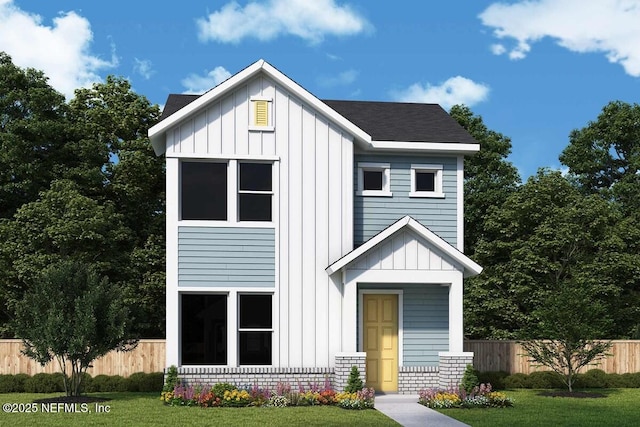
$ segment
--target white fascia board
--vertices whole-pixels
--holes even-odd
[[[373,151],[403,151],[418,152],[436,154],[461,154],[470,155],[474,154],[480,150],[480,145],[478,144],[457,143],[453,142],[449,143],[421,142],[389,141],[374,141],[369,144]]]
[[[163,154],[166,149],[165,134],[168,129],[214,99],[229,91],[239,83],[249,78],[261,70],[265,61],[261,59],[229,78],[170,116],[150,128],[148,134],[154,149],[157,155]]]
[[[481,273],[482,267],[469,258],[424,226],[409,216],[405,216],[375,236],[359,247],[338,260],[324,270],[330,275],[340,270],[353,261],[401,229],[406,226],[410,228],[416,233],[461,265],[464,267],[464,277],[471,277]]]
[[[464,267],[464,277],[471,277],[479,274],[482,272],[483,268],[454,247],[448,243],[424,226],[409,216],[408,227],[421,236]]]
[[[403,227],[408,224],[410,218],[409,216],[405,216],[357,248],[335,262],[324,270],[330,275],[338,271],[351,262],[399,230]]]
[[[312,94],[262,59],[261,59],[231,77],[170,116],[149,129],[148,134],[157,156],[163,154],[166,149],[165,133],[168,129],[215,99],[223,95],[261,71],[265,72],[273,80],[306,103],[310,105],[329,119],[354,137],[360,145],[369,146],[372,138],[368,134],[317,98]]]

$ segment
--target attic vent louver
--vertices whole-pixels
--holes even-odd
[[[255,108],[255,126],[268,126],[268,102],[265,100],[254,100]]]

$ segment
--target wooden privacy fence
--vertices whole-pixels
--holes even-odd
[[[94,362],[93,367],[87,372],[93,376],[102,374],[109,375],[120,375],[126,377],[135,372],[162,372],[165,366],[165,339],[146,339],[140,341],[136,349],[130,352],[112,352]],[[522,356],[524,352],[519,344],[515,341],[467,340],[464,344],[464,350],[474,352],[474,367],[480,371],[504,371],[510,373],[528,373],[545,368],[535,368]],[[15,339],[0,340],[0,374],[11,374],[24,373],[30,375],[42,372],[51,373],[60,371],[57,362],[52,362],[43,367],[36,362],[21,354],[22,344],[21,340]],[[612,355],[599,363],[596,367],[610,373],[627,373],[640,372],[640,340],[615,340],[611,350]]]
[[[146,339],[140,341],[135,349],[129,352],[119,352],[113,351],[94,361],[93,367],[88,369],[88,373],[93,376],[102,374],[109,375],[119,375],[126,377],[137,372],[162,372],[165,367],[165,339]],[[21,354],[22,341],[18,339],[5,339],[0,341],[0,374],[14,374],[23,373],[32,375],[43,372],[48,373],[60,372],[58,362],[54,360],[43,367],[35,361]]]
[[[521,346],[515,341],[481,340],[469,340],[464,342],[464,351],[474,352],[474,368],[480,371],[504,371],[510,373],[529,373],[540,370],[548,370],[547,368],[537,367],[529,363],[527,357],[523,357],[524,351]],[[609,351],[611,355],[594,366],[588,366],[581,371],[597,368],[609,373],[616,373],[620,374],[640,372],[640,340],[614,340]]]

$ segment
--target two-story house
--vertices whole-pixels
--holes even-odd
[[[479,144],[438,105],[426,104],[321,100],[261,59],[202,95],[169,95],[160,122],[148,131],[156,153],[166,155],[167,333],[166,366],[175,365],[184,380],[274,386],[278,381],[323,382],[327,376],[339,390],[343,387],[352,364],[358,366],[367,384],[378,390],[414,393],[421,388],[456,383],[474,354],[463,352],[463,278],[478,274],[482,268],[463,254],[463,157],[479,150]]]

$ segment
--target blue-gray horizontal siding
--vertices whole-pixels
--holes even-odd
[[[448,287],[436,285],[406,284],[401,285],[379,284],[362,284],[359,289],[403,289],[403,354],[403,366],[439,366],[438,352],[447,352],[449,348],[448,301]]]
[[[275,287],[275,230],[271,228],[189,227],[179,227],[178,234],[178,286],[227,287],[241,286],[248,287]]]
[[[355,155],[354,174],[354,245],[360,245],[403,216],[408,214],[449,243],[455,246],[457,242],[457,178],[456,174],[457,162],[456,157],[392,156],[362,155]],[[390,187],[393,197],[359,196],[355,195],[358,184],[358,164],[361,162],[390,163]],[[434,164],[443,166],[443,192],[446,198],[426,198],[408,197],[411,190],[411,164]]]

